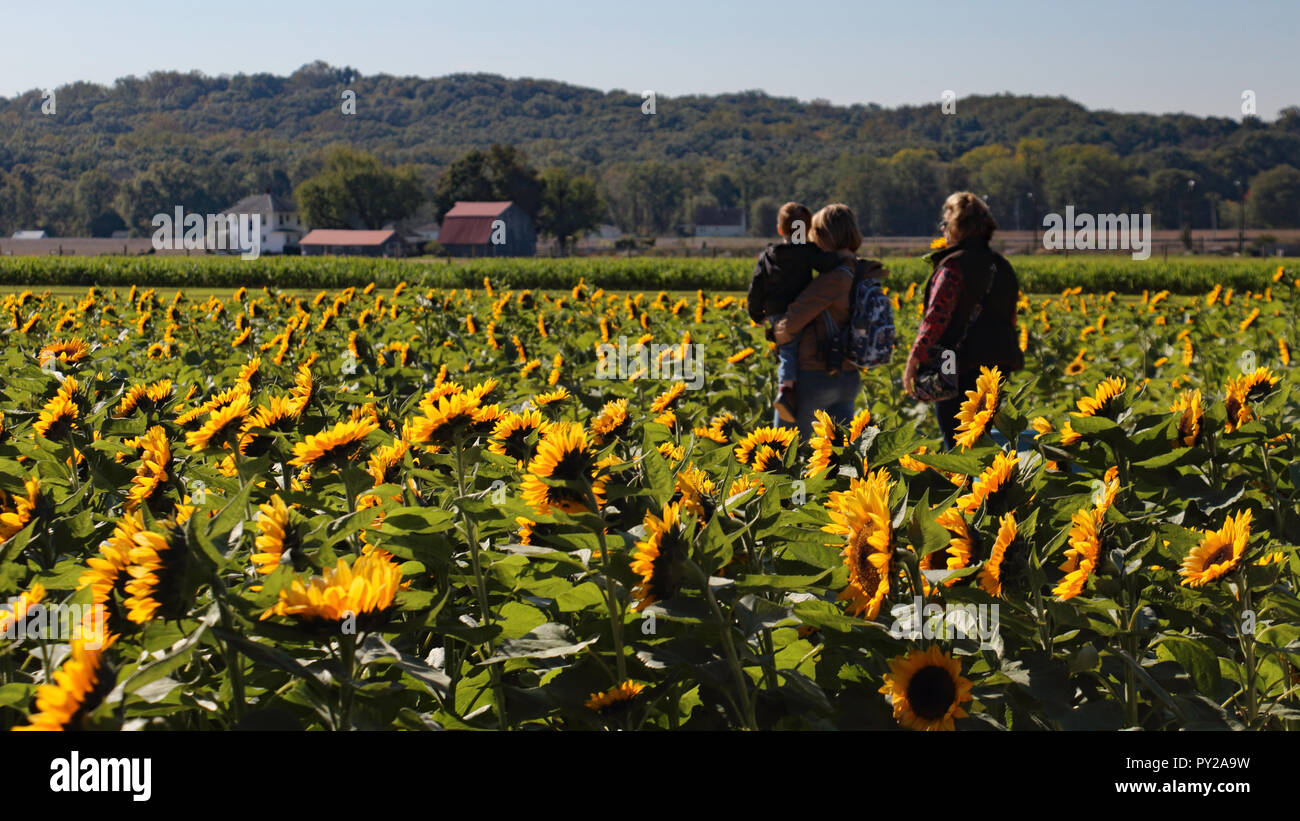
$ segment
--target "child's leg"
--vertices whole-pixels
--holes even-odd
[[[798,366],[798,348],[801,335],[790,342],[782,345],[778,345],[776,349],[778,361],[778,381],[782,387],[788,387],[794,384]],[[784,314],[779,314],[769,318],[773,328],[780,320]]]

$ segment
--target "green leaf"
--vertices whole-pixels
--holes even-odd
[[[1184,636],[1167,636],[1160,642],[1157,657],[1161,657],[1160,649],[1164,651],[1184,668],[1199,692],[1213,700],[1219,691],[1221,680],[1218,663],[1218,658],[1212,650],[1203,643]]]

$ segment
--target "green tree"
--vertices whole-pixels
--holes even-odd
[[[77,232],[96,237],[110,236],[114,231],[126,228],[124,220],[112,207],[121,186],[104,172],[98,169],[92,169],[83,173],[78,179],[74,192],[74,207]]]
[[[406,167],[395,169],[383,165],[374,155],[339,145],[329,151],[320,173],[299,185],[295,192],[295,199],[303,219],[309,226],[321,228],[382,228],[385,224],[405,218],[416,210],[425,197],[415,170]]]
[[[567,252],[573,238],[583,232],[595,229],[600,223],[604,210],[594,182],[589,177],[577,175],[562,166],[544,169],[540,176],[541,188],[541,203],[537,223],[539,232],[555,237],[562,252]]]
[[[1274,228],[1288,228],[1300,226],[1300,171],[1288,164],[1282,164],[1261,173],[1252,178],[1250,185],[1247,212],[1253,225]]]
[[[514,146],[494,144],[487,150],[471,150],[452,163],[438,179],[433,198],[436,216],[439,220],[458,201],[512,201],[532,218],[537,220],[542,204],[542,183],[536,170],[528,165],[526,155]]]

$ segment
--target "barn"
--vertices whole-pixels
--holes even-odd
[[[444,216],[439,229],[438,241],[451,256],[532,256],[536,254],[536,235],[532,220],[519,206],[510,201],[492,202],[457,201]]]
[[[298,242],[303,255],[337,255],[391,257],[404,255],[404,245],[395,230],[364,230],[316,229],[311,231]]]

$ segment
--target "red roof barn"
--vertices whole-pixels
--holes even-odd
[[[536,254],[536,235],[531,218],[517,205],[511,201],[481,202],[458,201],[442,218],[437,241],[453,256],[531,256]]]
[[[403,252],[403,245],[395,230],[366,230],[316,229],[311,231],[298,242],[304,255],[323,255],[327,254],[365,256],[401,256]]]

